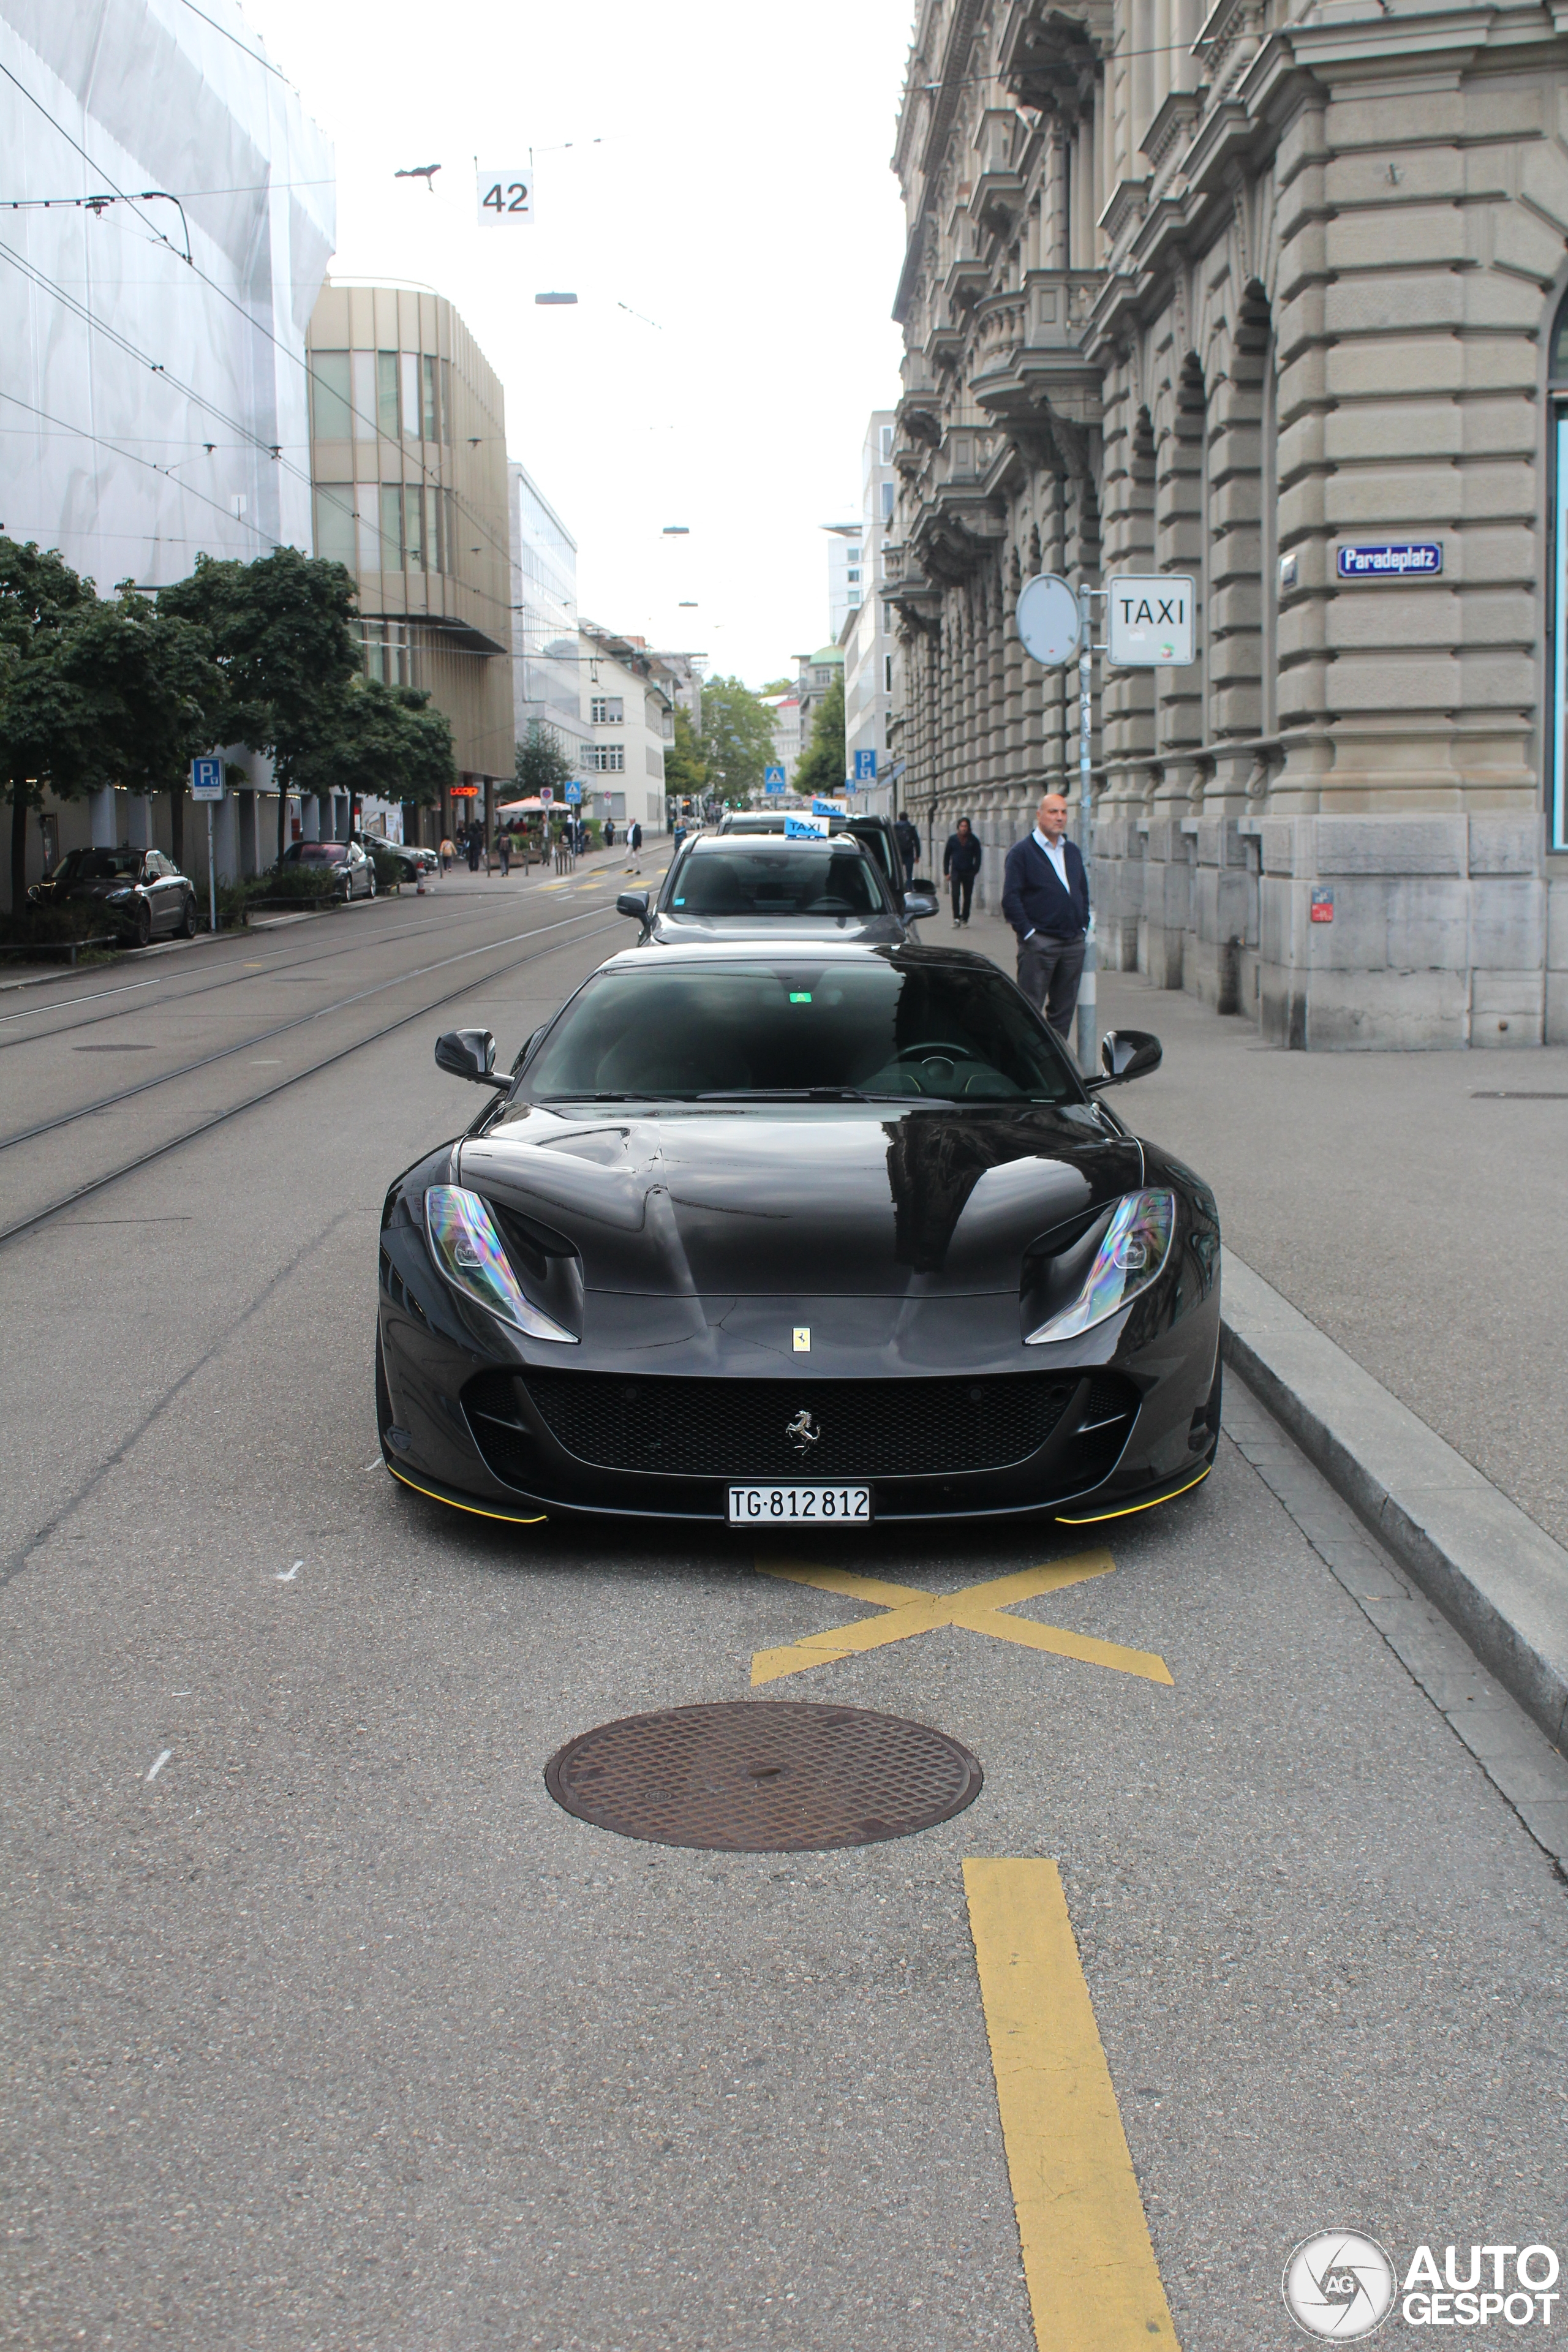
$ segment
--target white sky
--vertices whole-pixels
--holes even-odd
[[[708,655],[710,666],[760,686],[827,635],[827,523],[859,513],[859,453],[869,411],[897,400],[900,337],[889,316],[903,251],[902,216],[889,161],[912,18],[911,0],[655,0],[541,7],[537,0],[382,1],[373,12],[340,0],[244,0],[247,16],[337,149],[337,275],[415,278],[451,298],[505,384],[509,453],[524,463],[577,540],[580,610],[603,624]],[[533,226],[480,231],[473,165],[519,165],[533,149],[537,195]],[[433,195],[395,168],[439,162]],[[577,308],[535,308],[542,289],[575,290]],[[667,523],[689,524],[689,539],[662,538]]]

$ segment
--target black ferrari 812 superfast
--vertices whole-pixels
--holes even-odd
[[[978,954],[910,945],[748,945],[628,950],[598,969],[499,1075],[489,1032],[449,1032],[436,1047],[440,1066],[493,1090],[474,1123],[400,1176],[386,1194],[381,1231],[376,1413],[386,1465],[409,1488],[502,1521],[578,1514],[777,1528],[1039,1514],[1083,1524],[1135,1511],[1193,1488],[1214,1459],[1220,1413],[1218,1218],[1205,1182],[1121,1122],[1105,1095],[1160,1062],[1157,1040],[1126,1030],[1107,1036],[1101,1074],[1089,1079],[1010,980]]]

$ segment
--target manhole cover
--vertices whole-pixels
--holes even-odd
[[[590,1730],[564,1746],[545,1768],[546,1787],[564,1810],[604,1829],[647,1841],[688,1847],[758,1852],[821,1850],[897,1838],[943,1822],[971,1804],[984,1783],[980,1765],[961,1743],[923,1724],[857,1708],[822,1705],[743,1701],[679,1708],[625,1718]]]

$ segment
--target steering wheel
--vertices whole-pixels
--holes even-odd
[[[894,1056],[895,1064],[922,1058],[939,1058],[956,1063],[962,1060],[974,1060],[978,1058],[970,1049],[943,1041],[925,1041],[901,1048]]]

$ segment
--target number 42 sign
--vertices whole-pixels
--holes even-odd
[[[479,216],[479,226],[510,226],[533,220],[533,173],[531,166],[480,170],[478,174]]]

